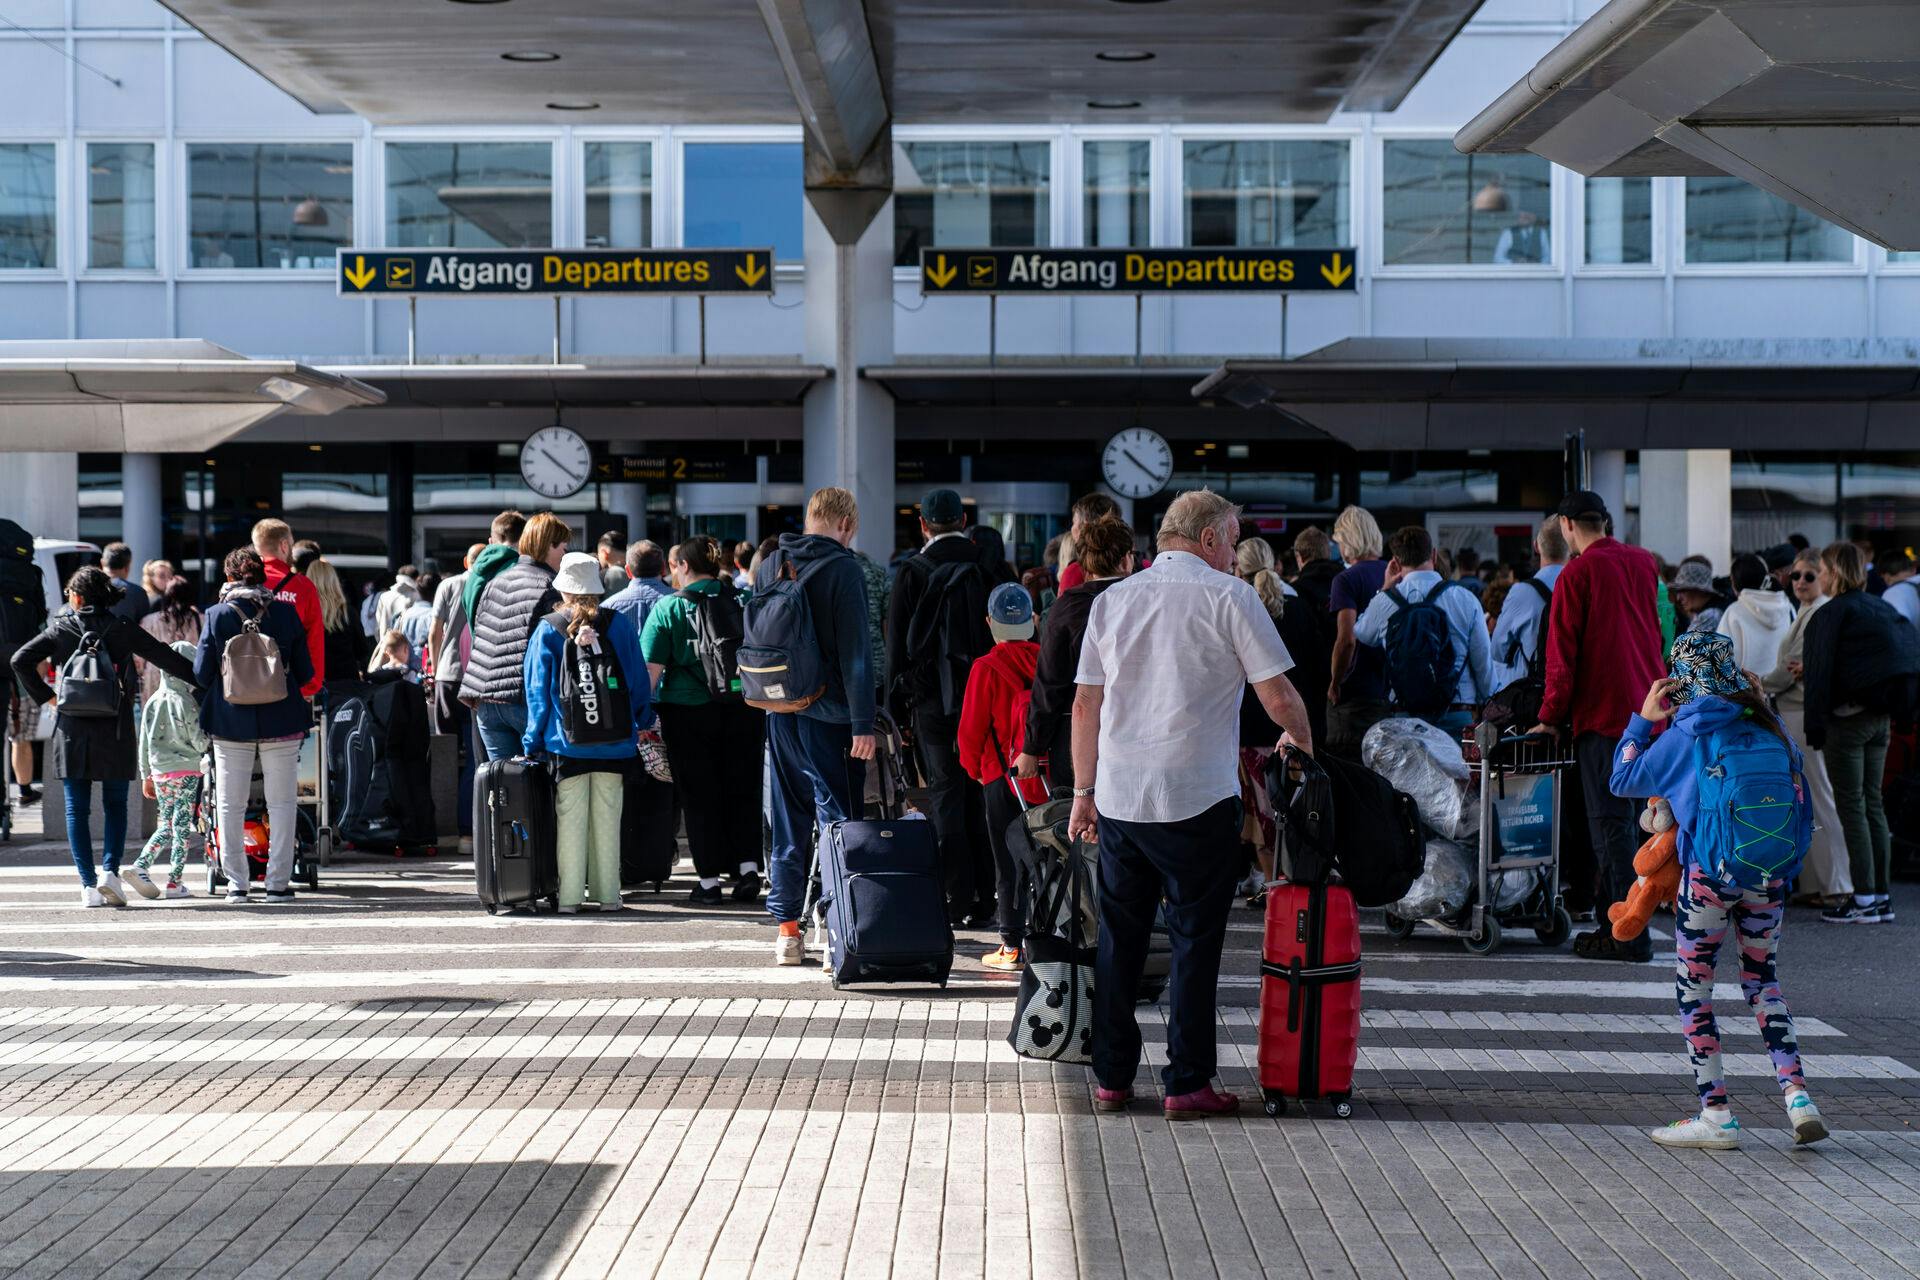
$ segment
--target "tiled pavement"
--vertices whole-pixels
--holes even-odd
[[[1663,966],[1599,968],[1519,942],[1483,960],[1433,938],[1401,944],[1369,932],[1363,1067],[1354,1119],[1313,1112],[1171,1127],[1152,1111],[1094,1116],[1082,1072],[1017,1061],[1003,1045],[1009,980],[967,963],[949,992],[884,986],[835,993],[816,971],[766,968],[769,931],[755,910],[690,910],[675,889],[617,918],[487,917],[472,906],[462,864],[371,861],[333,868],[322,891],[289,908],[230,908],[203,900],[82,913],[58,850],[0,846],[0,1276],[1036,1276],[1890,1276],[1920,1273],[1919,1059],[1910,926],[1838,934],[1795,912],[1785,958],[1814,1086],[1840,1136],[1816,1149],[1793,1149],[1737,986],[1726,992],[1731,1079],[1750,1130],[1740,1153],[1666,1153],[1642,1130],[1685,1113],[1690,1096]],[[1222,998],[1222,1076],[1252,1097],[1255,919],[1238,911]]]

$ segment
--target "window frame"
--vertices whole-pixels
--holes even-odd
[[[53,151],[53,211],[54,257],[52,266],[10,268],[0,266],[0,282],[19,283],[67,279],[76,260],[71,249],[76,219],[72,214],[69,192],[72,179],[72,146],[68,138],[23,135],[19,136],[0,136],[0,146],[50,146]]]
[[[1586,209],[1587,185],[1594,180],[1571,170],[1565,170],[1568,208],[1578,208],[1580,217],[1570,220],[1567,230],[1570,264],[1577,275],[1588,278],[1642,278],[1663,276],[1678,250],[1672,247],[1670,205],[1672,180],[1664,177],[1650,177],[1650,214],[1651,260],[1646,263],[1589,263],[1586,259]]]
[[[1074,193],[1065,210],[1065,238],[1058,242],[1059,247],[1088,247],[1085,208],[1084,146],[1087,142],[1148,142],[1148,243],[1134,248],[1161,247],[1165,244],[1166,202],[1167,131],[1164,127],[1112,125],[1075,127],[1064,132],[1060,152],[1064,184],[1054,184],[1051,191],[1056,194],[1064,185]]]
[[[1068,240],[1069,216],[1060,195],[1071,152],[1075,182],[1073,190],[1076,202],[1083,194],[1078,182],[1078,148],[1069,144],[1069,137],[1076,132],[1061,126],[1033,125],[981,125],[933,125],[895,126],[892,136],[893,142],[1046,142],[1048,146],[1048,214],[1049,248],[1079,247],[1080,240]],[[895,280],[918,282],[918,264],[895,265]],[[1102,136],[1122,136],[1138,140],[1148,132],[1137,127]],[[1078,131],[1092,134],[1097,130]]]
[[[550,221],[552,245],[546,247],[577,247],[577,241],[568,238],[569,224],[564,218],[575,177],[573,148],[567,144],[569,131],[565,126],[449,127],[427,126],[373,129],[369,139],[370,194],[377,207],[377,223],[370,233],[363,232],[356,247],[383,248],[419,248],[413,245],[389,244],[387,233],[387,145],[391,143],[525,143],[546,141],[550,151]]]
[[[698,126],[677,126],[665,131],[665,152],[656,151],[654,172],[657,191],[663,185],[671,187],[671,199],[656,199],[656,222],[663,207],[666,215],[666,235],[656,243],[661,247],[708,247],[687,245],[685,238],[685,202],[686,192],[684,154],[686,144],[729,143],[753,144],[790,143],[804,147],[804,132],[800,125],[735,126],[731,125],[702,125]],[[801,203],[803,258],[781,261],[776,254],[774,268],[776,278],[794,278],[802,274],[807,211],[803,185]]]
[[[169,149],[160,138],[102,134],[76,136],[77,159],[73,167],[76,235],[85,249],[74,258],[74,272],[77,277],[91,281],[126,281],[147,282],[172,276],[170,232],[166,224],[166,212],[169,206],[171,179]],[[152,149],[154,162],[154,266],[150,268],[95,268],[90,263],[93,208],[91,198],[89,149],[95,145],[115,146],[144,145]]]
[[[668,213],[669,200],[662,181],[672,132],[666,128],[604,127],[571,127],[564,142],[569,158],[570,184],[564,196],[565,220],[555,222],[561,246],[583,247],[585,242],[585,149],[591,143],[645,143],[651,147],[650,249],[668,246],[668,233],[672,221]]]
[[[1372,132],[1368,148],[1372,174],[1379,175],[1379,185],[1369,191],[1368,227],[1371,241],[1360,253],[1371,273],[1383,278],[1432,279],[1558,279],[1567,274],[1568,246],[1565,169],[1549,160],[1549,202],[1551,262],[1535,264],[1464,263],[1423,263],[1389,264],[1385,261],[1385,151],[1390,143],[1406,141],[1452,141],[1453,130],[1426,128],[1396,128]]]
[[[170,149],[176,181],[171,183],[170,202],[176,224],[166,240],[173,263],[170,270],[164,264],[159,270],[168,278],[206,282],[335,280],[336,263],[302,269],[195,267],[191,250],[191,190],[189,150],[196,146],[347,146],[351,153],[355,231],[348,248],[369,246],[364,221],[366,189],[362,176],[366,153],[360,132],[349,135],[321,134],[310,136],[250,136],[225,134],[175,139]],[[133,278],[152,278],[146,272]]]
[[[1862,251],[1868,242],[1839,224],[1830,224],[1851,239],[1853,253],[1849,259],[1813,262],[1748,262],[1696,263],[1688,260],[1686,250],[1688,221],[1687,178],[1668,179],[1673,193],[1673,274],[1677,277],[1707,278],[1737,276],[1794,278],[1825,275],[1844,277],[1868,275],[1868,255]]]
[[[1185,144],[1190,141],[1211,141],[1346,142],[1348,149],[1349,204],[1347,234],[1341,247],[1353,246],[1359,249],[1355,256],[1365,262],[1369,256],[1361,246],[1360,228],[1364,226],[1375,201],[1363,187],[1366,171],[1362,159],[1367,131],[1357,127],[1302,128],[1297,126],[1233,127],[1182,125],[1167,130],[1166,179],[1164,183],[1170,204],[1165,221],[1171,246],[1185,246],[1188,236],[1184,157]],[[1360,267],[1362,275],[1368,274],[1373,264]],[[1452,136],[1436,133],[1432,136]]]

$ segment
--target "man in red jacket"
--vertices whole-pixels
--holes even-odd
[[[256,523],[251,532],[253,548],[262,557],[266,574],[266,588],[278,599],[294,606],[307,638],[313,673],[308,682],[302,686],[302,694],[310,699],[317,695],[324,683],[325,637],[323,618],[317,589],[310,579],[294,570],[289,562],[293,544],[292,532],[287,522],[269,518]]]
[[[1608,906],[1623,900],[1635,879],[1632,864],[1638,839],[1635,803],[1613,795],[1608,784],[1620,740],[1648,685],[1665,674],[1656,604],[1659,571],[1651,553],[1620,543],[1607,534],[1610,518],[1601,497],[1587,490],[1567,494],[1557,509],[1561,530],[1576,557],[1555,582],[1547,632],[1546,686],[1538,732],[1556,735],[1570,727],[1593,849],[1600,872],[1596,929],[1575,939],[1574,952],[1582,957],[1643,962],[1651,958],[1651,939],[1644,933],[1631,943],[1616,943],[1606,922]]]
[[[1002,946],[981,961],[988,968],[1013,971],[1021,967],[1025,932],[1023,877],[1013,862],[1005,834],[1022,809],[1021,797],[1030,805],[1047,799],[1046,783],[1038,777],[1019,779],[1009,776],[1006,766],[1022,749],[1031,688],[1039,657],[1031,597],[1018,583],[1002,583],[989,594],[987,619],[995,644],[970,667],[958,728],[958,751],[962,768],[984,791],[987,832],[996,867],[996,905]]]

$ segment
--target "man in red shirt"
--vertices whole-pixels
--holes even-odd
[[[302,687],[302,694],[310,699],[319,692],[324,682],[325,636],[322,613],[317,589],[310,579],[294,570],[289,563],[293,544],[292,532],[287,522],[269,518],[256,522],[251,535],[254,548],[264,561],[267,588],[280,600],[293,605],[306,632],[313,670],[312,678]]]
[[[1659,570],[1651,553],[1619,542],[1607,534],[1610,518],[1601,497],[1587,490],[1568,494],[1556,508],[1561,530],[1576,556],[1554,584],[1547,631],[1546,686],[1538,732],[1559,735],[1569,727],[1600,878],[1597,900],[1599,927],[1575,939],[1574,952],[1582,957],[1643,962],[1651,958],[1651,940],[1645,933],[1631,943],[1616,943],[1607,924],[1607,907],[1624,899],[1635,878],[1632,864],[1638,839],[1635,803],[1613,795],[1608,784],[1620,739],[1650,684],[1665,673],[1656,604]]]

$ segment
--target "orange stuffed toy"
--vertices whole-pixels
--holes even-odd
[[[1610,907],[1608,913],[1614,939],[1624,942],[1637,938],[1646,928],[1653,913],[1660,904],[1674,902],[1682,876],[1677,854],[1677,829],[1668,801],[1655,797],[1649,800],[1639,819],[1639,826],[1650,835],[1637,852],[1633,864],[1637,877],[1625,900]]]

